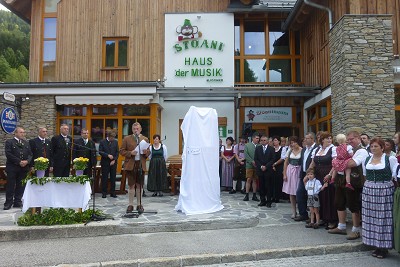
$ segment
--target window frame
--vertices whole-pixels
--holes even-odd
[[[103,37],[102,40],[102,69],[105,70],[119,70],[123,69],[124,70],[129,69],[129,38],[127,37]],[[114,66],[106,66],[106,42],[109,41],[115,41],[114,60]],[[118,66],[119,62],[119,41],[127,41],[126,66]]]

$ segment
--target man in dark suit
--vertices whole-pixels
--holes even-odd
[[[88,158],[89,160],[87,168],[84,170],[84,174],[89,176],[90,178],[92,175],[92,169],[97,166],[95,165],[97,164],[96,153],[95,143],[91,140],[89,138],[89,133],[87,129],[83,128],[82,127],[81,134],[81,138],[78,139],[74,141],[73,148],[72,159],[78,158],[81,157]]]
[[[312,132],[308,132],[305,136],[304,140],[305,144],[305,148],[302,148],[300,161],[301,169],[300,175],[300,179],[296,193],[296,198],[298,206],[299,215],[294,218],[295,221],[303,221],[308,220],[307,203],[307,192],[303,180],[306,174],[306,172],[310,165],[312,161],[311,154],[312,156],[312,151],[316,148],[315,139],[315,134]]]
[[[38,137],[29,140],[29,144],[32,152],[32,160],[30,164],[30,165],[33,169],[34,165],[34,160],[40,157],[43,157],[49,159],[49,168],[45,171],[45,176],[49,176],[49,172],[53,172],[53,167],[52,148],[51,143],[49,139],[47,139],[47,129],[44,127],[40,127],[38,131]]]
[[[113,131],[107,131],[107,138],[100,141],[99,149],[99,153],[101,156],[101,163],[100,161],[102,172],[102,198],[106,198],[107,192],[107,184],[108,176],[110,176],[110,181],[111,185],[110,192],[110,196],[116,198],[115,189],[117,162],[119,154],[119,148],[117,140],[115,140],[116,133]]]
[[[271,207],[272,199],[272,192],[273,188],[272,179],[272,166],[274,162],[275,152],[274,148],[268,145],[268,139],[264,134],[260,140],[261,146],[257,146],[255,150],[254,159],[256,167],[256,171],[259,178],[260,186],[260,198],[261,202],[257,206],[264,206]]]
[[[69,126],[63,123],[60,127],[60,135],[55,136],[51,139],[53,156],[53,173],[55,177],[68,177],[70,173],[71,161],[71,155],[72,139],[69,135]]]
[[[5,170],[7,174],[6,195],[6,200],[4,204],[4,210],[9,210],[13,204],[14,207],[22,207],[22,201],[21,201],[24,191],[24,187],[22,184],[22,180],[26,177],[29,170],[29,165],[32,159],[32,153],[29,144],[29,142],[25,140],[25,132],[23,128],[17,127],[14,133],[14,138],[6,140],[5,144],[6,166]]]

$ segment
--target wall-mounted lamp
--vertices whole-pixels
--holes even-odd
[[[197,19],[201,19],[201,15],[197,15]]]
[[[20,99],[24,102],[29,100],[31,98],[27,97],[23,97]]]
[[[394,59],[392,64],[393,68],[394,76],[394,83],[396,84],[400,84],[400,62],[399,55],[394,55]]]

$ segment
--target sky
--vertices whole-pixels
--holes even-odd
[[[1,4],[0,5],[0,10],[9,10],[7,9]]]

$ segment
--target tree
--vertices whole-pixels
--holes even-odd
[[[6,59],[5,59],[3,55],[0,55],[0,81],[4,81],[4,80],[10,71],[11,68],[9,64]]]

